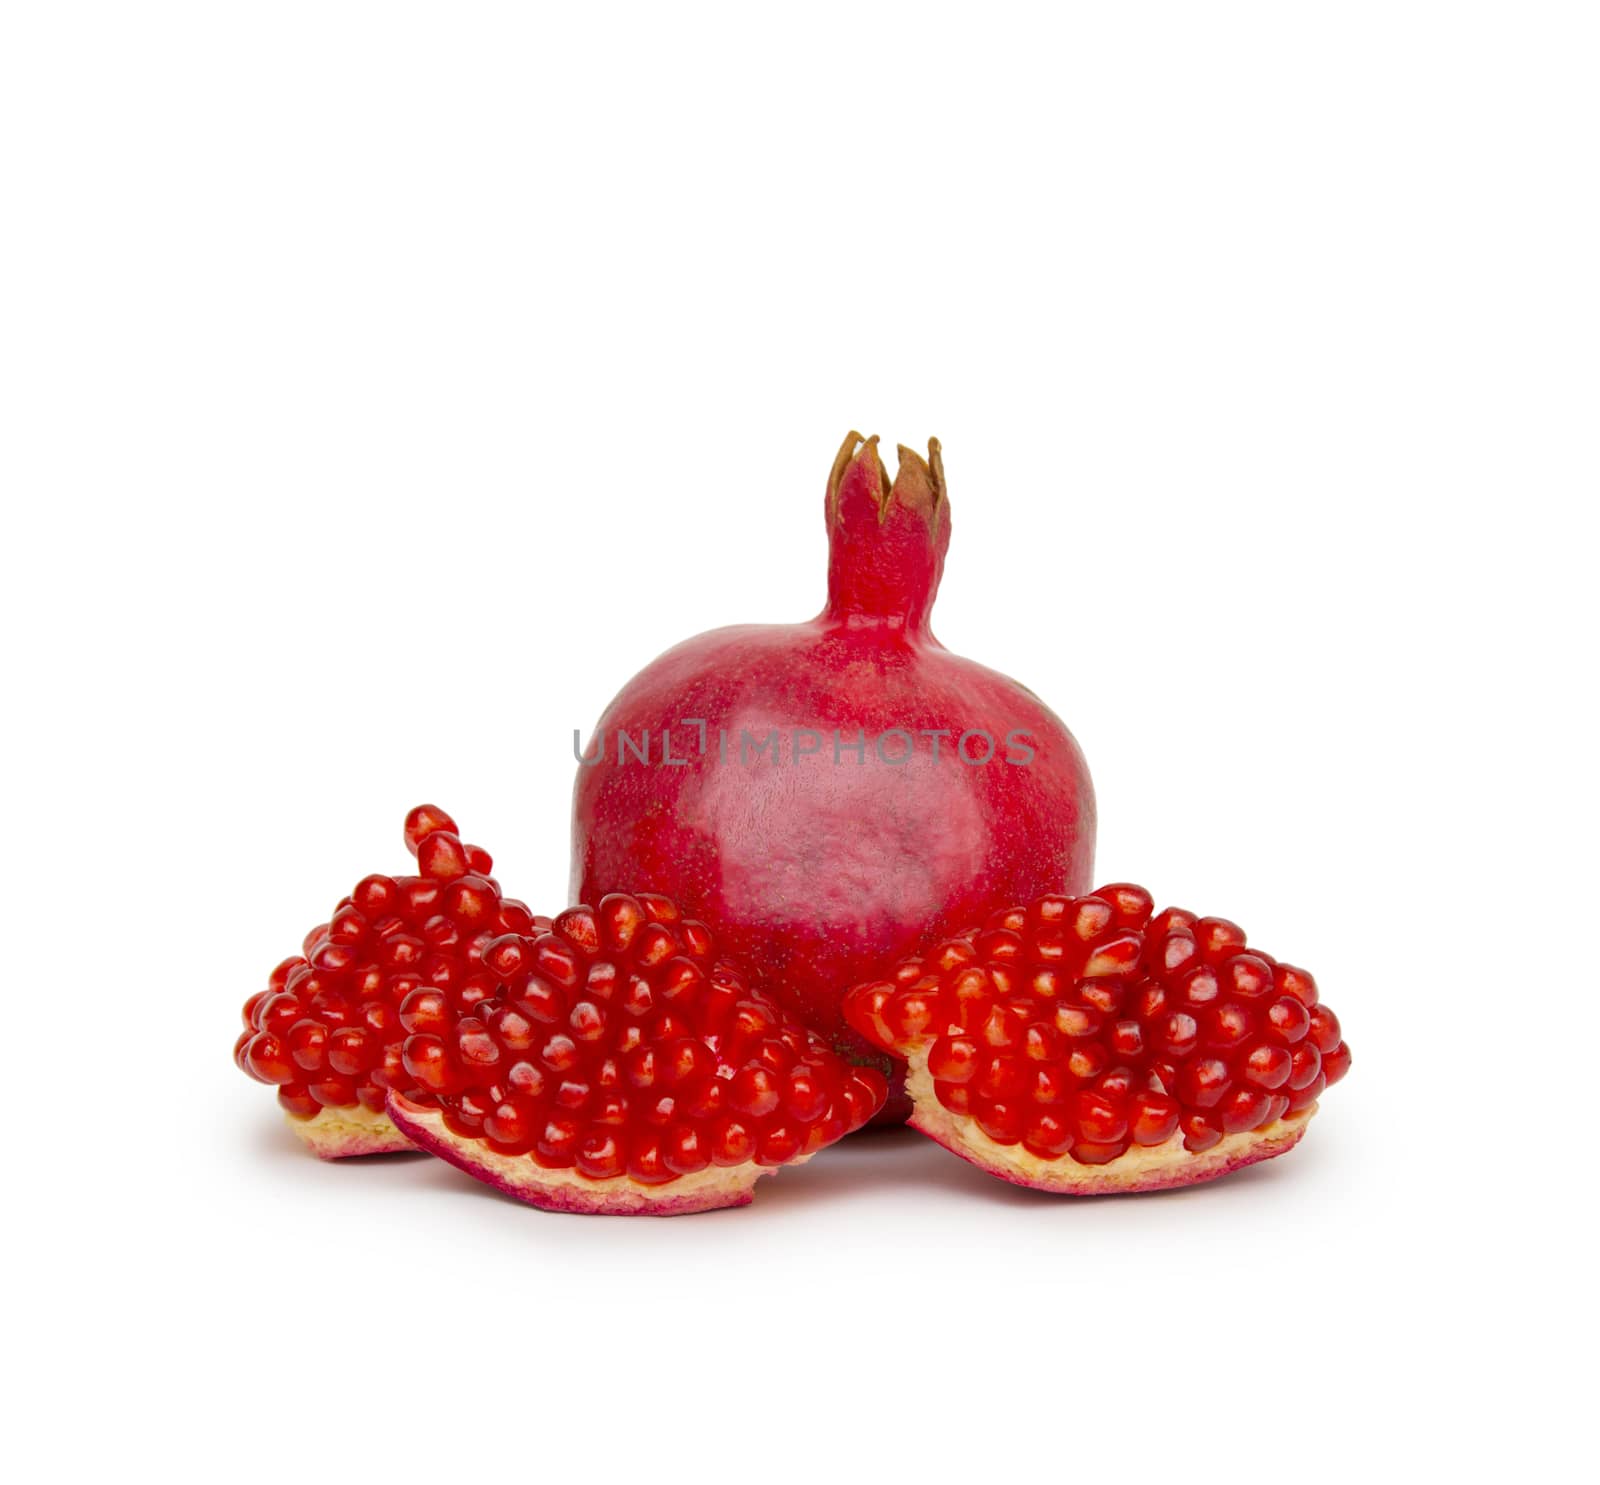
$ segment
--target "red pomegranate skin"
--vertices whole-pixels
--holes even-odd
[[[938,442],[926,462],[905,447],[891,487],[872,440],[851,433],[833,466],[825,506],[830,546],[828,603],[817,619],[794,625],[741,625],[708,632],[676,645],[634,677],[610,704],[586,748],[575,785],[572,886],[576,901],[595,903],[612,890],[673,895],[808,1024],[855,1061],[889,1064],[843,1020],[841,1001],[851,987],[1005,904],[1046,893],[1087,891],[1092,873],[1095,815],[1092,788],[1083,755],[1066,727],[1031,691],[1002,674],[945,650],[928,627],[951,528]],[[955,752],[960,734],[981,728],[994,740],[987,764],[966,763]],[[964,743],[967,758],[982,756],[986,743],[975,735]]]

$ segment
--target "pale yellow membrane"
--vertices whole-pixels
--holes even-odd
[[[366,1153],[392,1153],[414,1148],[383,1111],[372,1111],[360,1105],[350,1107],[324,1108],[308,1119],[291,1113],[285,1116],[291,1129],[314,1152],[323,1158],[333,1158]]]
[[[1185,1151],[1181,1131],[1156,1147],[1133,1146],[1114,1161],[1096,1166],[1080,1164],[1067,1155],[1054,1160],[1040,1158],[1019,1145],[1009,1146],[996,1143],[971,1119],[952,1114],[938,1100],[928,1065],[927,1047],[911,1052],[906,1087],[915,1105],[914,1126],[952,1149],[968,1153],[978,1163],[1030,1187],[1082,1194],[1139,1190],[1181,1171],[1185,1182],[1198,1182],[1291,1147],[1300,1137],[1317,1105],[1258,1130],[1224,1136],[1217,1145],[1196,1155]]]

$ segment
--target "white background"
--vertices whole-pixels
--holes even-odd
[[[5,502],[6,882],[7,1360],[23,1377],[8,1455],[30,1479],[156,1465],[177,1479],[553,1479],[713,1468],[747,1477],[1347,1479],[1375,1469],[1569,1475],[1592,1362],[1595,1012],[1594,566],[1597,480],[1597,21],[1584,5],[629,8],[317,4],[7,7],[0,31],[0,449]],[[764,1184],[752,1209],[665,1223],[542,1216],[423,1159],[320,1166],[228,1060],[239,1004],[361,873],[402,867],[401,815],[433,798],[495,853],[505,885],[547,911],[565,904],[571,734],[668,641],[725,621],[808,618],[823,595],[822,484],[847,427],[946,448],[955,536],[935,623],[941,639],[1038,689],[1076,730],[1099,785],[1100,873],[1242,921],[1262,946],[1311,965],[1344,1021],[1356,1063],[1294,1155],[1213,1186],[1146,1200],[1056,1201],[1008,1189],[910,1135],[857,1141]]]

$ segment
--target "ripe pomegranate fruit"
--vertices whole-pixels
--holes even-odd
[[[872,1043],[908,1060],[913,1125],[960,1156],[1010,1182],[1043,1190],[1082,1194],[1155,1190],[1203,1181],[1282,1153],[1300,1140],[1324,1088],[1344,1077],[1351,1059],[1336,1016],[1320,1002],[1313,976],[1247,947],[1244,933],[1230,921],[1169,909],[1152,917],[1152,897],[1141,887],[1118,883],[1080,898],[1049,895],[990,915],[983,924],[898,965],[893,979],[864,983],[845,996],[845,1015]]]
[[[861,1125],[881,1108],[887,1086],[881,1072],[849,1065],[719,959],[711,932],[660,894],[610,894],[595,907],[571,907],[536,937],[517,930],[493,938],[482,957],[501,988],[458,1018],[445,996],[415,992],[398,1013],[407,1032],[402,1059],[415,1091],[391,1087],[387,1106],[392,1120],[411,1141],[508,1194],[545,1209],[587,1213],[675,1215],[746,1204],[759,1177],[784,1164],[797,1163]]]
[[[581,759],[574,793],[573,898],[591,903],[609,891],[665,891],[714,928],[729,952],[758,973],[789,1008],[846,1055],[890,1065],[847,1028],[839,1003],[847,987],[1005,903],[1089,886],[1095,823],[1092,789],[1082,753],[1064,725],[1031,691],[997,672],[946,651],[929,627],[949,538],[950,510],[937,440],[926,461],[904,447],[891,485],[872,439],[849,434],[828,479],[825,504],[829,551],[828,602],[818,618],[796,625],[730,627],[703,634],[668,651],[628,683],[608,707]]]
[[[249,1076],[279,1087],[278,1097],[293,1129],[317,1155],[328,1159],[412,1149],[384,1111],[385,1093],[410,1085],[401,1054],[403,1009],[409,1005],[446,1006],[459,1016],[492,992],[496,984],[481,962],[485,945],[506,932],[533,932],[549,925],[516,900],[502,896],[487,851],[462,843],[452,818],[434,805],[414,808],[405,819],[405,844],[418,859],[420,875],[364,877],[337,905],[329,920],[306,935],[302,954],[285,959],[271,973],[267,986],[243,1005],[244,1030],[235,1044],[235,1061]]]

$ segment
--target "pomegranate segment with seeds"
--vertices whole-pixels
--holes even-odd
[[[499,989],[458,1016],[440,991],[419,987],[401,1004],[403,1084],[388,1093],[389,1115],[408,1139],[508,1194],[546,1209],[587,1213],[676,1215],[748,1203],[760,1176],[801,1161],[865,1123],[883,1107],[887,1082],[878,1070],[851,1066],[718,957],[711,932],[664,896],[614,894],[563,913],[544,932],[512,931],[493,936],[481,957]]]
[[[462,841],[452,818],[434,805],[413,808],[405,820],[405,842],[420,866],[418,875],[368,875],[337,904],[328,921],[307,934],[300,954],[283,960],[243,1009],[244,1030],[235,1043],[235,1063],[250,1076],[275,1086],[292,1128],[314,1152],[326,1159],[413,1149],[384,1110],[387,1094],[412,1086],[401,1054],[403,1005],[415,994],[432,996],[453,1015],[463,1014],[495,989],[494,975],[483,964],[484,948],[499,935],[545,928],[520,901],[502,896],[487,851]]]
[[[989,1172],[1020,1185],[1078,1195],[1191,1185],[1285,1152],[1301,1138],[1323,1090],[1346,1074],[1351,1059],[1335,1014],[1321,1003],[1313,976],[1246,945],[1245,934],[1230,921],[1171,908],[1154,915],[1152,897],[1141,887],[1115,883],[1085,897],[1042,896],[1027,906],[996,911],[982,924],[897,965],[893,978],[860,984],[844,998],[849,1023],[873,1044],[906,1059],[913,1126]]]

